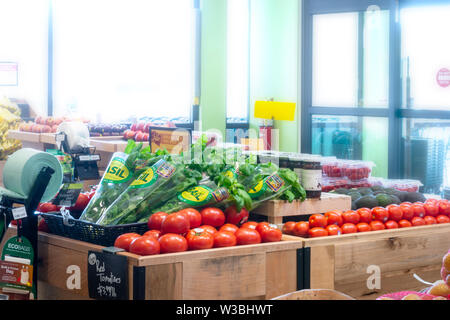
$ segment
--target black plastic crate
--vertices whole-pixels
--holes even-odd
[[[111,226],[103,226],[72,218],[72,217],[65,218],[59,213],[41,213],[40,215],[43,217],[51,233],[56,235],[107,247],[113,246],[117,237],[125,233],[135,233],[142,234],[149,230],[147,223],[139,223]]]

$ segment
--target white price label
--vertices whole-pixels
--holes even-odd
[[[12,213],[14,218],[14,220],[18,220],[24,218],[28,217],[27,216],[26,208],[24,207],[20,207],[12,209]]]
[[[60,134],[56,135],[56,142],[59,143],[63,141],[64,141],[65,137],[63,134]]]

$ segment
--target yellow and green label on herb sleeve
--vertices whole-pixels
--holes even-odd
[[[150,186],[154,184],[158,178],[158,174],[156,173],[156,169],[153,167],[151,167],[146,170],[136,179],[131,183],[130,188],[145,188]]]
[[[197,206],[201,206],[210,202],[210,201],[213,196],[213,190],[206,186],[196,186],[179,194],[178,197],[179,200],[184,202],[190,205]]]
[[[103,179],[104,182],[109,183],[117,183],[115,184],[123,183],[127,182],[131,177],[132,176],[130,170],[126,165],[124,159],[120,157],[115,157],[117,158],[113,158],[110,164],[107,169],[107,170]]]
[[[249,196],[253,199],[255,199],[259,197],[266,192],[268,188],[274,193],[278,192],[284,185],[285,183],[283,179],[277,174],[274,174],[264,179],[259,181],[259,183],[248,191]]]

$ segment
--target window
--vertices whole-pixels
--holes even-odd
[[[2,44],[0,47],[0,96],[6,96],[13,99],[21,100],[25,100],[36,113],[46,113],[47,107],[47,77],[48,55],[48,44],[47,40],[48,32],[48,21],[49,9],[47,0],[2,0],[0,3],[0,37]]]
[[[228,10],[227,14],[228,18],[227,27],[227,123],[235,123],[248,122],[249,96],[249,0],[228,0]]]
[[[423,185],[422,192],[442,195],[444,188],[450,185],[450,59],[450,46],[446,40],[449,27],[450,3],[438,0],[360,1],[345,0],[332,2],[325,0],[304,0],[302,21],[302,151],[332,155],[342,158],[372,160],[377,164],[373,175],[394,178],[410,178],[420,180]]]
[[[63,115],[70,113],[84,116],[99,122],[125,120],[129,115],[176,118],[190,122],[190,113],[193,102],[194,38],[194,14],[192,0],[113,0],[66,0],[53,2],[53,28],[54,50],[53,102],[55,115]]]

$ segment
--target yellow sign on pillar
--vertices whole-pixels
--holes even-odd
[[[257,118],[279,120],[290,121],[294,121],[295,115],[296,103],[283,102],[263,101],[256,101],[255,104],[254,117]]]

